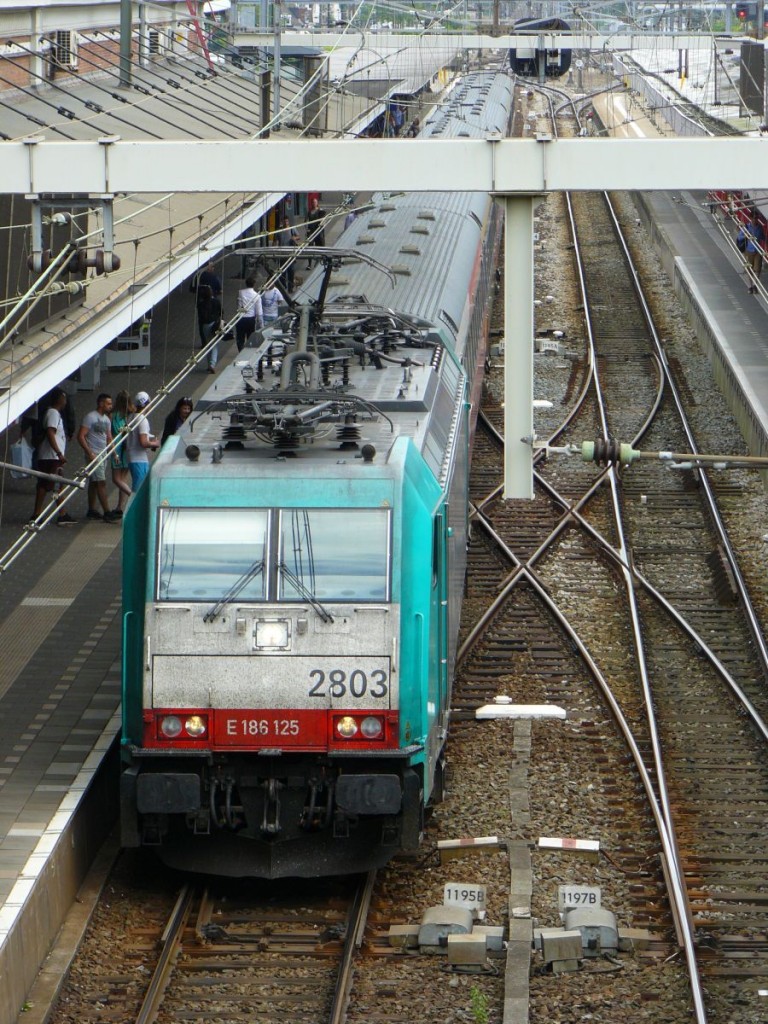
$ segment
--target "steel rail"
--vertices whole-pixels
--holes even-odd
[[[710,665],[739,701],[764,739],[768,742],[768,725],[717,655],[687,619],[643,574],[633,562],[628,562],[609,540],[581,514],[580,510],[601,487],[607,468],[576,503],[571,502],[536,471],[533,476],[536,484],[564,510],[564,515],[548,536],[528,559],[524,565],[500,537],[496,542],[499,548],[516,568],[501,584],[503,588],[475,625],[457,653],[457,665],[467,654],[473,642],[496,613],[514,585],[520,581],[522,568],[530,569],[552,546],[554,541],[573,519],[587,533],[616,565],[632,574],[633,578],[646,592],[676,623],[707,659]],[[503,445],[503,437],[481,410],[479,418]],[[485,526],[484,515],[481,506],[472,506],[471,516]],[[494,493],[501,493],[501,486]]]
[[[652,686],[636,593],[630,573],[622,568],[621,573],[625,588],[625,595],[629,608],[632,633],[635,646],[634,656],[641,684],[654,762],[656,767],[658,791],[670,834],[674,837],[673,816],[663,763],[661,741],[652,696]],[[577,263],[577,270],[583,305],[588,345],[594,351],[595,339],[586,274],[570,192],[565,195]],[[620,469],[611,464],[606,475],[610,488],[614,527],[618,538],[618,549],[622,557],[622,564],[628,564],[630,559],[620,495]],[[596,366],[594,375],[595,395],[603,438],[612,437],[599,370]],[[627,249],[623,247],[625,260],[630,268],[635,292],[640,295],[640,283]],[[604,192],[603,198],[611,215],[612,224],[617,240],[621,240],[621,231],[607,196]],[[677,854],[671,863],[682,882],[682,868]],[[648,322],[648,306],[641,303],[644,319]],[[649,421],[645,420],[646,429]]]
[[[349,997],[352,986],[354,961],[362,943],[377,872],[373,868],[360,883],[351,906],[347,924],[344,948],[328,1024],[342,1024],[346,1019]]]
[[[698,471],[707,506],[722,544],[731,570],[735,578],[749,628],[760,656],[763,673],[768,679],[768,647],[735,554],[725,525],[722,519],[707,471],[700,467]],[[639,284],[638,275],[630,256],[623,234],[619,232],[619,240],[624,250],[636,283],[638,294],[651,334],[654,346],[664,372],[668,388],[676,409],[691,452],[696,454],[700,452],[685,412],[680,394],[669,367],[664,347],[655,328],[650,311]],[[608,199],[610,214],[618,228],[618,219],[612,205]]]
[[[628,568],[630,562],[624,530],[619,489],[619,470],[611,465],[601,477],[609,481],[614,524],[619,540],[621,574],[624,581],[630,613],[631,626],[635,642],[635,657],[641,681],[658,787],[653,802],[660,801],[664,828],[659,830],[665,850],[671,883],[670,895],[672,906],[676,904],[675,915],[688,967],[691,992],[698,1024],[706,1024],[702,986],[695,954],[695,947],[689,901],[674,833],[674,823],[663,765],[661,745],[651,692],[650,675],[645,655],[641,623],[632,574]],[[570,194],[565,193],[576,260],[577,274],[583,299],[588,345],[594,363],[594,338],[583,262],[576,229]],[[603,437],[610,436],[598,369],[595,362],[593,380]],[[516,569],[491,607],[498,608],[519,579],[531,577],[527,569],[515,558]],[[457,654],[457,666],[461,662],[479,630],[477,623]],[[640,293],[639,280],[625,244],[623,247],[625,257],[630,267],[635,290]],[[622,237],[607,196],[604,194],[617,236]],[[659,371],[656,408],[664,379],[658,360],[657,367]],[[640,305],[647,324],[648,308],[643,299]],[[647,418],[643,429],[647,429],[649,422]],[[553,117],[553,132],[556,127]]]
[[[665,814],[642,754],[626,719],[607,682],[575,630],[536,574],[527,564],[523,565],[496,533],[483,514],[478,512],[477,520],[494,540],[498,547],[519,566],[509,583],[498,596],[482,618],[484,622],[492,617],[517,583],[524,580],[529,583],[561,626],[576,648],[604,696],[627,743],[641,779],[656,824],[666,864],[672,869],[666,872],[670,887],[670,902],[680,944],[683,948],[689,968],[692,995],[699,1022],[706,1024],[701,984],[695,957],[695,944],[692,929],[688,897],[679,863],[679,854]],[[459,650],[462,658],[467,654],[471,644],[479,632],[476,625]],[[457,654],[457,668],[461,657]]]
[[[170,979],[173,964],[181,948],[183,931],[189,917],[196,892],[192,886],[186,885],[180,892],[161,939],[162,950],[137,1017],[135,1024],[151,1024],[156,1019],[163,995]]]
[[[538,473],[534,473],[535,482],[564,509],[564,515],[553,531],[545,538],[534,553],[526,560],[526,567],[532,567],[551,548],[553,543],[573,519],[586,531],[616,565],[632,574],[633,578],[664,611],[669,615],[700,650],[715,671],[741,704],[759,733],[768,743],[768,725],[717,655],[687,619],[637,568],[632,562],[628,562],[609,540],[580,514],[580,510],[602,486],[607,468],[597,478],[577,502],[569,501],[550,483]],[[504,590],[475,625],[458,652],[457,662],[464,657],[473,642],[493,616],[510,591]],[[522,563],[501,540],[498,545],[516,568],[502,583],[502,588],[517,581],[520,575],[518,568]],[[643,436],[650,426],[661,401],[663,384],[661,380],[656,399],[633,443]],[[470,518],[477,517],[488,503],[501,494],[504,486],[500,485],[480,502],[471,507]],[[481,409],[478,417],[503,448],[503,436]],[[541,462],[546,453],[542,447],[535,455],[535,463]],[[561,424],[551,437],[557,437],[565,427]],[[737,586],[744,585],[740,573]],[[666,366],[665,362],[658,365],[663,372]],[[728,538],[718,537],[724,543]]]
[[[633,563],[624,562],[620,553],[599,531],[582,516],[578,510],[579,505],[571,505],[554,487],[537,474],[536,480],[552,498],[568,510],[568,516],[573,518],[596,542],[606,555],[631,574],[633,578],[646,592],[675,622],[679,627],[701,651],[713,669],[736,697],[765,741],[768,742],[768,724],[755,707],[707,642],[696,630],[686,618],[637,568]]]
[[[658,723],[652,693],[651,675],[646,654],[642,625],[632,574],[627,568],[621,568],[634,642],[634,656],[641,683],[656,779],[656,785],[669,843],[665,852],[672,882],[671,893],[677,906],[676,916],[688,967],[690,986],[697,1022],[705,1024],[707,1019],[702,986],[696,955],[690,904],[684,877],[667,780]],[[584,262],[579,241],[571,195],[568,191],[565,196],[575,253],[589,347],[594,353],[595,339]],[[603,192],[603,199],[606,205],[616,238],[630,272],[635,293],[648,330],[656,337],[648,305],[645,300],[639,278],[608,195]],[[624,564],[629,565],[630,560],[620,492],[620,469],[613,464],[608,471],[614,526],[619,541],[618,546]],[[599,369],[596,364],[594,375],[595,395],[603,437],[608,439],[611,435]],[[657,398],[664,379],[663,374],[657,386]],[[649,427],[648,418],[638,437]]]
[[[670,847],[665,851],[672,881],[672,890],[678,909],[677,913],[689,977],[697,1024],[706,1024],[707,1018],[702,985],[696,954],[689,899],[677,841],[671,800],[668,788],[660,735],[653,699],[651,677],[646,654],[641,618],[631,571],[621,568],[630,615],[631,626],[635,647],[634,656],[641,683],[656,779],[656,785]],[[612,464],[607,475],[610,486],[614,523],[619,541],[618,549],[627,565],[630,561],[620,494],[620,470]],[[593,327],[585,275],[570,194],[566,192],[566,198],[577,260],[589,346],[594,346]],[[633,284],[646,324],[650,328],[649,309],[642,296],[640,281],[608,197],[604,192],[603,196],[611,217],[613,228],[631,272]],[[608,439],[611,435],[599,371],[595,369],[595,396],[598,406],[603,437]]]
[[[526,566],[521,566],[519,578],[524,580],[530,585],[546,608],[556,620],[579,654],[604,697],[629,749],[642,783],[659,836],[664,858],[669,862],[675,863],[676,854],[675,845],[658,800],[658,796],[644,758],[630,726],[607,681],[575,628],[550,594],[538,575]],[[685,948],[685,933],[690,930],[690,919],[685,913],[688,903],[683,883],[678,873],[674,871],[668,874],[672,898],[670,902],[678,933]],[[479,519],[484,528],[503,550],[507,547],[482,514]],[[685,920],[687,929],[682,925]]]

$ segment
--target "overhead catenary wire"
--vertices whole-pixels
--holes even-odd
[[[51,80],[29,68],[28,73],[51,88],[62,93],[72,101],[82,104],[93,113],[89,116],[75,117],[78,122],[93,127],[98,134],[103,134],[111,130],[110,126],[105,127],[99,127],[92,124],[94,118],[103,116],[149,135],[154,138],[159,140],[163,137],[148,130],[110,110],[104,108],[90,100],[84,99],[71,90],[66,90]],[[35,51],[14,40],[14,45],[19,47],[30,56],[36,56]],[[49,57],[42,57],[50,66],[54,67],[54,62]],[[95,83],[89,82],[89,86]]]
[[[180,91],[185,95],[201,89],[201,82],[214,83],[217,77],[209,71],[192,71],[192,78],[186,75],[180,61],[174,66],[174,72],[189,88],[182,90],[179,82],[153,67],[147,67],[134,58],[130,62],[134,79],[139,79],[139,84],[134,83],[132,87],[162,101],[176,110],[189,114],[189,108],[174,101],[175,92]],[[206,112],[217,110],[231,118],[234,108],[242,109],[247,118],[252,118],[253,110],[229,97],[229,103],[222,97],[212,97],[209,90],[204,89],[198,98],[204,98],[209,105]],[[104,52],[106,61],[115,68],[119,68],[119,61],[114,60],[111,50],[95,38],[83,33],[83,38],[91,45]],[[212,128],[220,130],[221,126],[219,121],[212,121],[204,117],[197,118]],[[232,84],[239,76],[226,75],[227,85]],[[152,77],[160,79],[165,88],[151,82]],[[190,55],[183,59],[193,66],[194,56]],[[106,33],[95,33],[107,37]],[[253,99],[252,91],[248,96]]]
[[[146,237],[155,232],[144,232],[138,237]]]
[[[191,137],[203,140],[202,136],[190,129],[186,129],[179,126],[178,122],[170,120],[162,115],[159,111],[145,109],[150,101],[156,98],[150,91],[141,87],[135,87],[135,96],[129,99],[128,95],[119,93],[109,87],[98,82],[95,75],[87,79],[89,87],[108,95],[123,107],[127,107],[142,111],[155,120],[167,125],[176,131],[184,132]],[[77,55],[79,61],[90,66],[96,72],[105,73],[106,69],[104,64],[99,64],[89,58],[86,54],[86,49],[82,48]],[[159,140],[164,137],[140,126],[138,130]],[[164,101],[177,112],[189,113],[184,107]],[[111,62],[111,66],[116,70],[119,66],[117,62]],[[206,119],[197,117],[197,120],[203,121]],[[141,95],[141,99],[134,98]]]
[[[30,122],[38,127],[55,132],[70,141],[74,141],[75,137],[56,125],[47,123],[35,115],[17,106],[0,99],[0,106],[10,111],[14,114]],[[0,81],[14,89],[18,89],[25,94],[36,100],[44,103],[46,102],[32,93],[1,75],[0,76]],[[4,133],[4,141],[12,141],[11,137]],[[47,105],[56,109],[54,104],[47,103]]]

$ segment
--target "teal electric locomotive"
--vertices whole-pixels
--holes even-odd
[[[183,430],[166,443],[130,508],[124,527],[124,714],[121,816],[124,845],[154,845],[168,863],[192,870],[265,877],[322,875],[364,870],[419,844],[427,804],[440,798],[467,539],[467,483],[473,382],[482,366],[499,218],[488,196],[461,194],[378,195],[332,248],[307,251],[315,263],[299,297],[286,295],[285,312],[220,371]],[[506,131],[512,88],[504,75],[480,74],[465,80],[454,97],[459,115],[444,110],[426,129],[442,135]],[[268,261],[291,255],[270,249]]]

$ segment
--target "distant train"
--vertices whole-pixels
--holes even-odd
[[[554,32],[570,32],[570,25],[558,17],[542,19],[517,21],[512,28],[513,33],[531,33],[531,47],[518,47],[509,49],[510,67],[515,74],[525,77],[559,77],[567,73],[571,67],[572,51],[566,48],[542,49],[538,48],[538,35]]]
[[[315,263],[304,284],[286,298],[286,313],[259,333],[217,376],[181,433],[167,441],[124,519],[122,840],[126,846],[155,846],[166,863],[185,869],[237,876],[314,876],[362,871],[419,846],[427,803],[440,800],[467,540],[467,494],[472,385],[482,371],[493,268],[502,228],[498,211],[486,194],[378,194],[333,247],[309,250]],[[502,73],[468,75],[421,133],[443,138],[508,132],[513,85]],[[267,265],[292,253],[262,249]]]

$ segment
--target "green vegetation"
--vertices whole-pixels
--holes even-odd
[[[487,996],[476,986],[472,986],[470,994],[471,1000],[471,1009],[476,1024],[488,1024],[489,1020],[488,1003]]]

